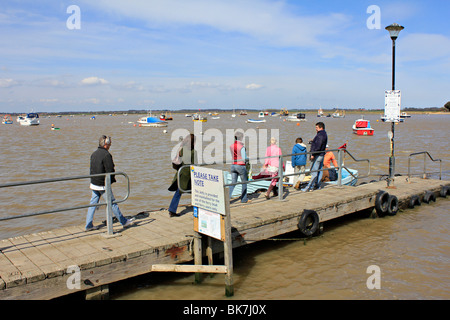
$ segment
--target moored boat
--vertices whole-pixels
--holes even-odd
[[[4,116],[2,120],[2,124],[13,124],[13,121],[11,115],[8,114]]]
[[[19,120],[20,125],[27,126],[32,126],[39,125],[40,123],[39,119],[39,115],[36,113],[28,113],[26,116]]]
[[[138,122],[140,127],[167,127],[168,125],[168,123],[159,119],[156,117],[151,116],[151,114],[147,115],[147,116],[139,118]]]
[[[266,119],[247,119],[246,122],[249,123],[262,123],[266,122]]]
[[[374,130],[375,129],[371,128],[370,121],[368,120],[363,119],[359,119],[357,120],[356,120],[352,128],[354,134],[366,136],[372,136],[374,132]]]
[[[296,113],[298,114],[291,115],[286,117],[285,121],[307,121],[305,113]]]
[[[198,122],[207,122],[207,117],[205,116],[203,116],[199,114],[193,114],[192,116],[192,120]]]

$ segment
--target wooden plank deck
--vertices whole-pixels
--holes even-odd
[[[184,215],[170,219],[166,210],[148,212],[148,217],[138,219],[135,226],[123,230],[119,224],[114,224],[114,232],[121,236],[105,238],[106,227],[90,232],[84,232],[83,226],[74,226],[0,240],[0,299],[49,299],[69,294],[81,290],[86,290],[150,272],[154,264],[173,264],[193,261],[193,226],[192,209],[188,206],[178,208]],[[402,207],[407,206],[407,201],[414,195],[423,196],[426,191],[433,191],[438,198],[441,186],[450,184],[446,181],[413,178],[409,184],[402,178],[397,178],[395,182],[396,189],[387,189],[385,181],[367,184],[356,187],[342,187],[332,186],[312,192],[303,193],[292,188],[285,189],[284,200],[280,201],[276,198],[266,200],[262,194],[251,196],[252,202],[248,204],[242,204],[238,201],[231,201],[232,235],[234,248],[296,230],[300,215],[306,208],[318,212],[321,222],[347,214],[374,207],[376,194],[381,190],[397,196]],[[72,266],[78,266],[81,271],[80,289],[69,289],[66,282],[72,275],[67,269]],[[214,252],[223,251],[223,245],[215,240]]]

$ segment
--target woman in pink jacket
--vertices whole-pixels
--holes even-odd
[[[277,145],[277,141],[273,136],[270,141],[271,145],[267,147],[265,157],[273,157],[271,158],[266,158],[265,162],[263,166],[268,175],[273,177],[278,175],[279,161],[279,157],[282,153],[281,149]],[[274,197],[278,195],[277,187],[275,189],[278,179],[276,178],[271,180],[271,183],[267,192],[265,196],[268,200],[270,197],[270,192],[273,190]],[[284,169],[284,162],[283,167]]]

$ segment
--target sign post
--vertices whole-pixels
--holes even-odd
[[[229,202],[229,189],[224,187],[223,172],[220,170],[195,166],[191,166],[191,178],[192,184],[191,197],[191,201],[194,208],[194,231],[196,232],[221,241],[224,243],[225,277],[225,292],[226,296],[234,296],[233,275],[232,242],[231,235],[231,220]],[[201,254],[201,250],[194,250],[195,254],[200,256],[194,258],[196,264],[201,264]],[[209,262],[212,263],[212,251],[209,247]],[[210,247],[211,242],[208,241]]]
[[[396,188],[393,186],[395,174],[395,161],[394,150],[395,124],[400,121],[401,95],[400,90],[396,90],[385,90],[385,112],[386,122],[392,122],[390,133],[389,131],[390,145],[389,168],[389,176],[387,182],[389,188]]]

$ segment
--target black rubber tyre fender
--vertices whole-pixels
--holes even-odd
[[[398,199],[395,195],[391,195],[389,196],[388,205],[387,214],[391,216],[392,216],[396,215],[399,209],[399,203]]]
[[[305,209],[302,214],[299,220],[298,224],[298,228],[301,232],[304,235],[309,237],[316,233],[319,227],[320,218],[316,211],[312,210],[307,210]]]
[[[423,198],[423,202],[427,203],[428,205],[431,201],[435,202],[436,201],[436,197],[434,193],[430,191],[426,191],[426,192]]]
[[[419,196],[418,195],[414,195],[410,198],[408,206],[409,208],[413,208],[417,205],[419,206],[421,205],[421,201]]]
[[[449,186],[442,186],[440,192],[440,196],[446,198],[446,196],[450,193],[450,189]]]
[[[389,193],[388,193],[385,191],[379,191],[375,199],[375,208],[378,215],[379,217],[384,216],[387,214],[389,202]]]

